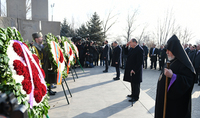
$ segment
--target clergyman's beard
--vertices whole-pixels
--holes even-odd
[[[174,56],[168,56],[168,60],[170,61],[174,59],[176,57]]]

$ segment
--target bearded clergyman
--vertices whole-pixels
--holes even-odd
[[[194,85],[195,71],[192,64],[185,51],[181,45],[179,40],[176,35],[173,35],[167,42],[167,44],[165,48],[166,49],[166,53],[170,62],[170,66],[169,69],[165,68],[162,71],[158,80],[157,87],[156,101],[155,108],[155,118],[163,118],[164,101],[165,91],[165,85],[166,77],[168,77],[167,100],[166,98],[166,112],[165,118],[191,118],[191,96],[192,90]]]

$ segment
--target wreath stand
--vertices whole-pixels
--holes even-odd
[[[69,88],[65,78],[63,78],[61,83],[62,85],[63,91],[65,95],[66,99],[69,105],[69,101],[65,91],[64,84],[65,81],[65,84],[71,97],[72,97],[72,95]]]

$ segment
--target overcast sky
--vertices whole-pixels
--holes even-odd
[[[49,19],[51,22],[52,13],[51,4],[55,3],[53,10],[53,20],[62,22],[65,17],[70,24],[72,21],[72,17],[74,18],[75,28],[77,28],[83,23],[89,20],[95,11],[99,15],[101,20],[105,19],[111,9],[113,15],[120,14],[115,18],[118,18],[117,23],[110,29],[109,34],[109,38],[112,39],[120,35],[125,33],[124,31],[126,26],[126,22],[128,13],[133,13],[134,9],[138,9],[138,14],[136,18],[136,25],[140,25],[133,34],[133,38],[139,35],[145,25],[149,26],[146,31],[151,32],[156,29],[158,19],[164,19],[166,15],[166,12],[172,10],[174,15],[173,15],[176,20],[176,24],[179,24],[182,28],[186,27],[193,32],[193,36],[194,36],[192,43],[196,43],[194,40],[200,40],[200,0],[49,0]]]

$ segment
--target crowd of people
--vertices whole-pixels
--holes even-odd
[[[95,66],[104,66],[105,64],[105,68],[104,72],[107,72],[108,70],[108,66],[109,66],[113,65],[112,61],[114,54],[113,55],[115,46],[113,46],[113,44],[114,42],[109,45],[107,39],[102,45],[98,45],[95,41],[89,41],[86,37],[86,40],[84,40],[79,37],[78,39],[77,37],[75,43],[78,48],[79,52],[80,62],[82,66],[88,68],[86,67],[92,68]],[[143,48],[144,52],[144,57],[143,68],[146,69],[147,69],[147,59],[150,58],[150,69],[157,69],[157,64],[159,65],[158,68],[159,66],[158,70],[162,70],[165,63],[167,62],[168,58],[166,52],[165,45],[161,45],[160,48],[156,48],[156,46],[154,43],[153,46],[149,49],[144,43],[140,46]],[[200,47],[199,43],[198,45],[184,44],[186,45],[182,45],[186,53],[193,65],[197,74],[196,75],[195,83],[199,83],[197,84],[200,85],[200,77],[199,79],[200,71]],[[122,50],[120,58],[120,62],[119,66],[125,70],[127,58],[128,54],[126,52],[126,45],[119,45],[119,46],[121,49]]]
[[[134,102],[139,100],[140,88],[140,84],[142,81],[142,69],[147,69],[147,60],[149,56],[151,62],[150,69],[156,69],[158,60],[159,64],[159,70],[161,70],[160,76],[158,79],[156,99],[155,110],[155,117],[159,118],[163,116],[163,109],[165,108],[164,99],[165,94],[167,91],[167,102],[166,117],[168,118],[187,117],[191,117],[191,94],[194,84],[199,82],[198,86],[200,83],[200,44],[196,45],[181,45],[179,40],[174,34],[168,41],[166,45],[161,45],[158,50],[154,44],[149,50],[147,46],[143,43],[143,46],[139,45],[136,39],[132,39],[125,45],[119,45],[117,41],[112,42],[111,46],[106,39],[103,44],[99,46],[97,42],[79,37],[72,38],[79,51],[79,60],[81,65],[86,68],[92,68],[95,66],[105,66],[104,73],[108,72],[109,66],[114,66],[116,69],[116,76],[113,80],[120,80],[120,67],[125,69],[124,74],[123,81],[128,81],[131,85],[131,94],[126,96],[131,98],[128,102]],[[43,67],[45,70],[45,65],[49,66],[46,61],[44,61],[45,54],[44,48],[42,34],[38,33],[33,33],[33,37],[34,41],[33,46],[38,52],[37,54],[42,63],[44,63]],[[165,90],[165,78],[169,78],[168,84],[170,85]],[[49,86],[48,90],[51,95],[55,95],[56,92],[51,91],[52,86]],[[166,61],[170,61],[170,66],[168,70],[165,65]],[[47,74],[48,78],[46,81],[50,84],[54,82],[48,81],[52,75]],[[61,42],[60,37],[57,37],[59,43]],[[48,70],[49,74],[51,72]],[[40,55],[44,54],[43,56]]]

